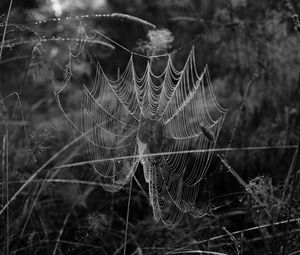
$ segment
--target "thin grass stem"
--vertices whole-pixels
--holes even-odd
[[[53,169],[64,168],[80,166],[95,163],[118,160],[122,160],[136,158],[144,158],[158,156],[172,155],[181,154],[186,154],[199,153],[212,152],[233,151],[240,151],[245,150],[243,151],[260,150],[264,150],[285,149],[296,149],[298,145],[289,145],[285,146],[269,146],[251,147],[247,147],[225,148],[208,149],[192,150],[176,151],[168,152],[164,152],[148,154],[136,155],[117,157],[107,158],[96,160],[92,160],[79,162],[68,164],[53,167]]]
[[[123,254],[126,255],[127,240],[128,232],[129,215],[130,213],[130,205],[132,190],[132,178],[130,181],[130,185],[129,194],[127,207],[126,224],[125,228],[124,245],[124,250]]]

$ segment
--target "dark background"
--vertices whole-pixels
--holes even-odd
[[[299,45],[300,29],[298,15],[300,11],[300,1],[234,0],[184,0],[168,1],[124,0],[83,1],[59,0],[61,11],[54,9],[54,1],[13,1],[0,62],[0,91],[2,99],[0,114],[2,177],[1,191],[2,205],[52,156],[76,136],[59,109],[53,93],[62,87],[69,55],[69,45],[75,42],[61,38],[77,39],[81,23],[106,35],[132,51],[141,52],[141,45],[149,45],[148,27],[127,20],[95,18],[92,14],[120,12],[139,17],[156,25],[157,29],[167,29],[172,37],[165,37],[165,48],[141,53],[165,53],[180,49],[176,57],[176,66],[182,67],[193,44],[196,48],[197,67],[200,71],[208,64],[215,94],[222,106],[229,109],[217,144],[217,148],[227,148],[232,137],[230,147],[266,147],[297,145],[299,141],[300,107],[300,49]],[[127,254],[162,254],[187,245],[186,249],[222,252],[226,254],[287,254],[300,249],[296,223],[289,223],[282,226],[273,223],[299,217],[298,158],[292,163],[295,147],[263,150],[237,150],[228,153],[228,163],[247,184],[246,190],[215,155],[203,187],[203,197],[199,197],[199,205],[207,205],[208,200],[215,206],[222,206],[211,215],[197,220],[187,215],[176,228],[171,229],[153,220],[152,209],[139,186],[134,181],[130,209]],[[87,160],[80,143],[76,143],[68,149],[61,153],[43,170],[38,174],[1,215],[0,234],[2,250],[14,254],[123,254],[123,246],[129,185],[116,194],[104,192],[97,181],[97,175],[87,166],[62,169],[52,169],[56,165]],[[65,108],[75,121],[79,118],[82,84],[91,84],[94,78],[95,64],[90,59],[99,60],[108,75],[112,77],[127,64],[130,54],[116,46],[114,50],[100,43],[110,43],[99,35],[97,43],[86,44],[87,53],[80,55],[73,63],[72,89],[68,89],[62,99]],[[9,1],[2,0],[0,4],[0,33],[2,39]],[[88,18],[50,21],[35,25],[34,21],[58,17],[76,16],[90,13]],[[228,233],[270,223],[271,227],[232,235]],[[196,241],[205,240],[220,235],[225,235],[215,241],[192,244]],[[143,70],[145,64],[142,59],[136,58],[137,70]],[[139,167],[137,177],[146,191],[147,189]],[[238,117],[239,121],[232,136]]]

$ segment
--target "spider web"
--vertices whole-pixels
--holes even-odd
[[[195,206],[196,200],[202,180],[207,172],[213,155],[213,151],[227,111],[220,106],[215,97],[209,75],[207,65],[201,74],[197,72],[194,47],[193,46],[182,70],[176,69],[170,54],[162,74],[156,75],[153,71],[153,58],[149,57],[144,72],[139,75],[134,65],[134,55],[132,54],[125,69],[116,80],[109,79],[98,61],[94,83],[91,89],[84,86],[83,99],[81,103],[81,123],[80,128],[73,124],[84,135],[85,147],[92,167],[99,175],[99,180],[105,190],[115,193],[131,180],[139,164],[142,163],[145,180],[148,184],[149,196],[153,211],[154,219],[169,225],[177,224],[185,213],[189,213],[195,217],[201,217],[205,212]],[[60,93],[70,81],[72,64],[68,63],[65,83]],[[63,110],[59,100],[59,92],[57,96],[59,107]]]

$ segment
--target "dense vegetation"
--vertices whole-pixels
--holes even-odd
[[[0,58],[0,102],[1,174],[0,243],[2,254],[123,254],[125,242],[127,254],[185,254],[185,252],[209,254],[298,254],[300,250],[299,220],[300,216],[300,157],[297,151],[300,133],[300,25],[299,21],[300,1],[246,0],[180,0],[148,1],[144,0],[62,1],[31,0],[18,1],[0,0],[0,36],[2,40]],[[132,51],[147,55],[156,55],[176,51],[176,65],[182,68],[192,45],[196,48],[198,70],[208,64],[214,90],[221,105],[229,109],[216,148],[233,148],[215,154],[197,203],[200,208],[210,208],[210,212],[204,217],[196,219],[188,215],[174,228],[169,228],[153,220],[152,210],[147,197],[147,189],[140,166],[132,183],[117,193],[106,193],[97,181],[99,177],[89,165],[60,168],[60,165],[87,160],[82,144],[59,108],[55,93],[61,89],[68,78],[68,66],[71,46],[81,50],[83,25],[87,33],[97,30]],[[127,65],[130,54],[103,37],[99,36],[84,45],[85,49],[72,63],[72,72],[77,73],[62,97],[63,106],[74,121],[79,121],[83,84],[92,84],[96,67],[94,60],[99,60],[108,75],[112,77]],[[155,25],[154,29],[133,18],[123,19],[119,17],[99,17],[93,14],[124,13],[140,18]],[[131,194],[129,215],[127,211],[129,194]],[[145,64],[138,59],[141,71]],[[60,2],[62,9],[54,8]],[[45,19],[51,19],[45,22],[37,22]],[[158,60],[157,69],[161,68]]]

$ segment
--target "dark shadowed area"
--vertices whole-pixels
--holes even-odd
[[[133,0],[0,0],[0,7],[0,205],[0,254],[108,254],[133,254],[137,255],[158,254],[227,254],[231,255],[274,254],[300,254],[300,155],[299,148],[300,126],[300,2],[296,0]]]

